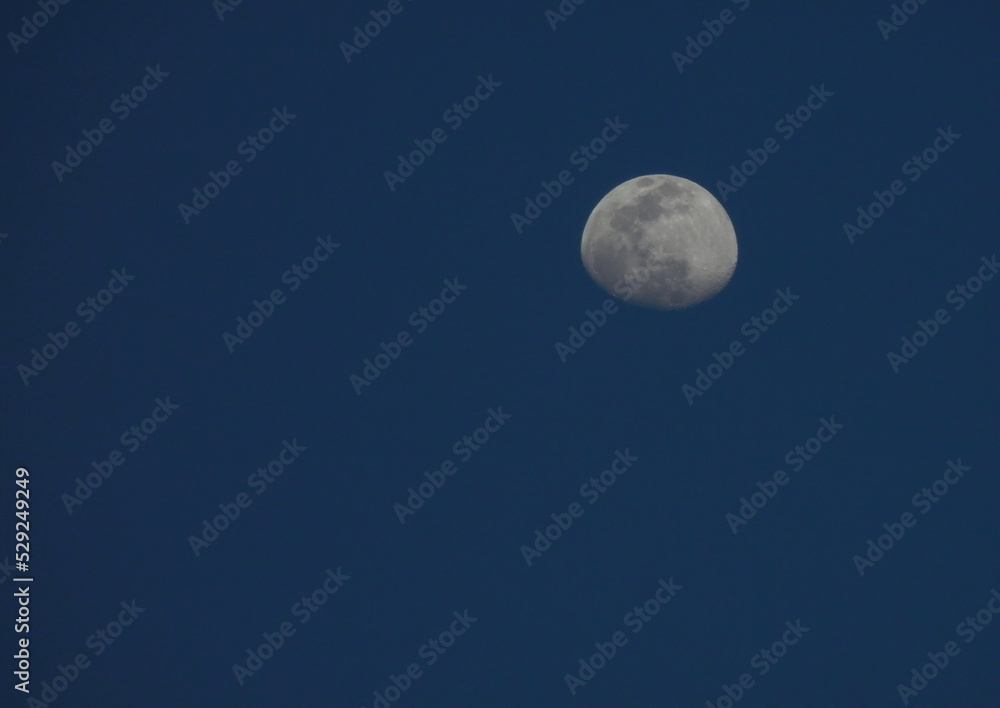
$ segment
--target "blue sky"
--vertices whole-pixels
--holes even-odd
[[[1000,631],[987,622],[1000,607],[995,504],[998,452],[995,200],[996,10],[978,3],[660,3],[542,2],[478,8],[416,2],[261,5],[204,2],[180,8],[20,1],[0,14],[9,44],[2,62],[8,95],[1,218],[6,379],[0,428],[11,530],[18,467],[30,484],[30,702],[7,673],[10,705],[105,706],[380,705],[573,706],[931,705],[996,706]],[[734,278],[716,298],[685,311],[657,311],[612,302],[581,265],[580,238],[591,209],[616,185],[643,174],[677,174],[715,193],[734,224],[740,251]],[[8,618],[16,616],[13,530],[8,532],[0,573]],[[3,632],[11,657],[19,636]]]

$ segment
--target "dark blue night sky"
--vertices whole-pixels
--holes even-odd
[[[997,708],[1000,704],[1000,597],[998,336],[997,142],[999,10],[983,2],[604,2],[600,0],[495,4],[417,1],[146,3],[16,0],[2,10],[4,94],[0,221],[3,303],[0,544],[1,706],[108,707],[666,707]],[[687,310],[654,310],[609,298],[581,265],[580,240],[592,208],[615,186],[644,174],[675,174],[704,186],[725,206],[740,242],[736,275],[717,297]]]

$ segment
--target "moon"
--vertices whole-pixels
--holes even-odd
[[[726,286],[735,270],[737,259],[737,242],[734,228],[724,208],[710,192],[692,181],[676,176],[658,174],[638,177],[622,183],[602,198],[592,212],[584,228],[581,249],[583,264],[593,280],[611,295],[637,305],[659,309],[683,309],[712,298]]]

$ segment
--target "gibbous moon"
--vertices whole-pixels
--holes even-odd
[[[592,279],[611,295],[638,305],[661,309],[683,309],[707,300],[722,290],[730,280],[737,262],[737,243],[734,228],[724,208],[712,194],[697,184],[681,177],[666,175],[647,175],[624,182],[603,197],[591,214],[584,229],[581,247],[582,260]]]

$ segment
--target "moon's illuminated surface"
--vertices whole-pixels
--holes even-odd
[[[730,280],[737,262],[737,243],[734,228],[722,205],[706,189],[684,178],[667,175],[647,175],[624,182],[606,195],[593,210],[584,229],[581,247],[582,260],[591,277],[610,294],[635,304],[660,309],[682,309],[709,299],[722,290]]]

